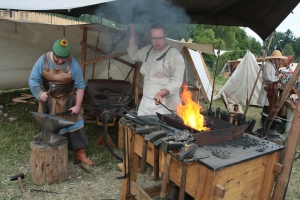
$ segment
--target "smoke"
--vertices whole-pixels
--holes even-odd
[[[121,24],[136,23],[152,23],[156,22],[165,23],[190,23],[190,18],[186,13],[185,9],[175,5],[171,0],[118,0],[113,2],[109,2],[101,5],[94,15],[115,21]]]

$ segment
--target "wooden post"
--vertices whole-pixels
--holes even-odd
[[[213,98],[214,91],[215,87],[215,81],[217,74],[219,62],[220,56],[221,42],[221,41],[219,42],[218,55],[217,60],[216,67],[214,75],[212,90],[210,102],[209,109],[211,109]]]
[[[82,43],[81,58],[81,65],[84,79],[85,77],[85,66],[87,65],[83,64],[82,63],[86,61],[86,57],[87,41],[87,29],[86,25],[83,29],[83,36]]]
[[[245,110],[244,115],[246,116],[250,102],[252,98],[255,88],[260,76],[260,74],[264,66],[266,55],[269,50],[270,45],[273,37],[274,35],[274,31],[273,31],[266,50],[264,53],[263,61],[258,73],[257,77],[252,90],[249,98],[247,101]]]
[[[134,150],[135,136],[131,129],[127,126],[124,123],[123,127],[123,131],[125,131],[125,136],[124,141],[125,139],[125,144],[124,148],[126,149],[126,153],[123,160],[123,166],[122,174],[123,176],[128,173],[130,173],[129,175],[130,177],[125,178],[127,179],[122,179],[121,183],[121,187],[120,200],[135,199],[134,197],[130,195],[130,181],[135,181],[137,180],[138,162],[139,157],[135,154]],[[129,197],[131,196],[132,198]]]
[[[138,107],[139,97],[139,90],[140,74],[140,68],[142,63],[140,62],[136,62],[135,65],[133,81],[132,88],[132,94],[134,98],[134,107]]]
[[[93,63],[92,75],[92,79],[94,79],[94,75],[95,67],[96,62]],[[96,44],[96,49],[98,47],[99,41],[100,31],[98,31],[98,34]],[[96,50],[94,58],[97,58],[97,52]]]
[[[293,165],[295,155],[300,135],[300,131],[299,127],[300,123],[300,103],[298,103],[296,108],[290,133],[286,143],[282,161],[283,166],[282,171],[278,176],[272,198],[272,200],[280,200],[284,197],[288,184],[292,167]]]
[[[53,147],[47,144],[42,143],[38,143],[34,140],[31,144],[31,174],[32,182],[36,185],[40,185],[56,183],[61,183],[65,181],[69,177],[68,166],[68,155],[67,142],[58,145]]]

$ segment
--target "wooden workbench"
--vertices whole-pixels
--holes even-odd
[[[243,148],[239,147],[226,147],[225,150],[230,153],[229,159],[222,159],[213,155],[208,151],[204,152],[210,156],[198,162],[192,162],[187,164],[187,174],[185,191],[197,200],[220,199],[257,199],[261,200],[266,199],[270,199],[276,173],[280,173],[282,166],[278,163],[280,158],[281,152],[284,147],[268,141],[255,138],[259,140],[261,145],[258,147]],[[126,199],[125,196],[135,195],[135,199],[151,199],[151,196],[158,196],[160,193],[159,187],[143,189],[136,184],[138,169],[138,161],[142,154],[143,136],[136,134],[129,122],[122,118],[119,123],[119,130],[124,132],[125,147],[128,151],[127,152],[128,159],[123,163],[126,165],[126,173],[130,172],[130,177],[122,180],[120,199]],[[180,186],[182,170],[182,162],[177,161],[172,155],[169,171],[169,180]],[[149,141],[147,151],[147,163],[154,167],[154,144]],[[166,158],[166,154],[159,150],[159,166],[160,172],[163,172]],[[264,151],[256,151],[264,147]],[[255,136],[248,135],[250,138]],[[123,169],[123,175],[125,174]]]

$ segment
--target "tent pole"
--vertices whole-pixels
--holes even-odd
[[[209,110],[211,110],[211,109],[213,98],[215,83],[216,76],[218,69],[219,62],[220,56],[221,41],[220,40],[219,45],[218,51],[217,55],[218,53],[217,57],[218,55],[217,60],[216,67],[214,75],[213,85],[212,90],[210,103]]]
[[[255,82],[250,95],[249,100],[248,98],[244,114],[246,116],[248,109],[248,108],[250,104],[251,99],[253,95],[256,85],[258,81],[259,77],[264,65],[266,56],[268,51],[269,51],[270,45],[273,38],[275,32],[273,31],[268,44],[267,48],[264,52],[264,55],[262,64],[260,68]]]

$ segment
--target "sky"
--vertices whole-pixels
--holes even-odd
[[[293,13],[290,13],[285,19],[276,29],[276,31],[281,32],[286,32],[288,28],[289,29],[293,32],[294,36],[299,37],[300,37],[300,26],[299,22],[300,18],[300,4],[298,4],[298,5],[293,11]],[[252,36],[253,37],[261,43],[263,42],[261,38],[254,32],[250,29],[249,28],[245,28],[245,32],[246,31],[248,36]]]

